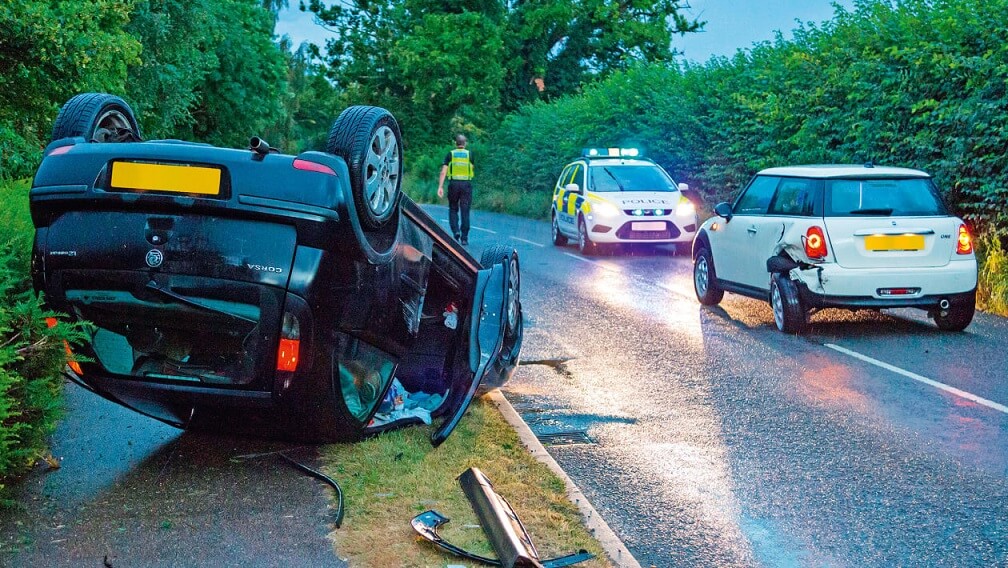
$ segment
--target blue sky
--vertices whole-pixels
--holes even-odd
[[[739,49],[746,49],[756,42],[772,40],[776,31],[782,31],[787,38],[799,22],[819,22],[830,19],[834,12],[833,1],[849,9],[853,8],[853,0],[687,0],[690,8],[685,11],[688,15],[707,21],[706,31],[675,38],[673,44],[688,59],[703,63],[713,56],[731,56]],[[296,46],[303,41],[311,41],[324,47],[325,39],[330,33],[314,23],[312,16],[297,10],[297,0],[290,0],[291,7],[281,12],[276,29],[278,35],[289,35]]]

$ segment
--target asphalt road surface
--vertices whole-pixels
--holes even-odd
[[[1008,550],[1008,321],[980,313],[965,333],[942,333],[917,312],[871,313],[824,312],[813,317],[812,331],[802,338],[778,333],[767,304],[729,294],[718,308],[702,308],[693,297],[691,261],[668,250],[631,250],[629,255],[582,258],[574,249],[552,247],[547,223],[475,211],[469,247],[478,258],[484,247],[497,242],[513,245],[520,253],[526,330],[523,363],[504,392],[643,566],[1007,566]],[[32,475],[21,488],[20,508],[0,514],[0,565],[27,566],[339,566],[324,533],[332,527],[324,489],[271,454],[287,445],[184,433],[131,413],[73,386],[68,388],[70,410],[53,442],[62,469]],[[311,448],[291,452],[311,464]],[[445,220],[446,207],[431,207],[435,218]]]
[[[859,312],[825,311],[813,316],[812,332],[801,338],[777,332],[768,304],[728,293],[719,307],[702,308],[693,296],[691,260],[666,250],[630,250],[619,256],[583,257],[573,248],[552,246],[548,223],[476,212],[470,247],[476,254],[491,241],[510,244],[520,252],[526,329],[523,365],[503,392],[541,439],[556,443],[548,448],[644,566],[1008,566],[1008,321],[981,313],[964,333],[944,333],[918,311]]]

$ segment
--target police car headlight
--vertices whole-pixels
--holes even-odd
[[[620,215],[620,211],[614,204],[603,202],[600,202],[593,204],[593,209],[596,214],[602,217],[615,217]]]
[[[676,216],[686,216],[695,214],[696,210],[694,204],[686,198],[682,198],[676,208]]]

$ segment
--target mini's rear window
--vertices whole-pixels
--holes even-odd
[[[948,214],[935,186],[930,178],[907,178],[881,179],[838,179],[826,181],[825,216],[844,216],[943,216]]]

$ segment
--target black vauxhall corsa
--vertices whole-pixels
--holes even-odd
[[[518,362],[523,332],[518,254],[501,245],[486,250],[479,263],[400,190],[403,167],[401,135],[394,117],[382,108],[361,106],[347,108],[331,126],[326,151],[285,155],[252,137],[249,149],[229,149],[175,140],[142,141],[132,109],[117,96],[91,93],[75,96],[61,108],[29,196],[35,232],[32,273],[35,286],[49,306],[92,325],[71,378],[96,394],[178,427],[231,427],[244,420],[270,424],[270,432],[307,441],[352,440],[389,428],[438,420],[431,441],[440,445],[456,425],[476,394],[507,382]]]

